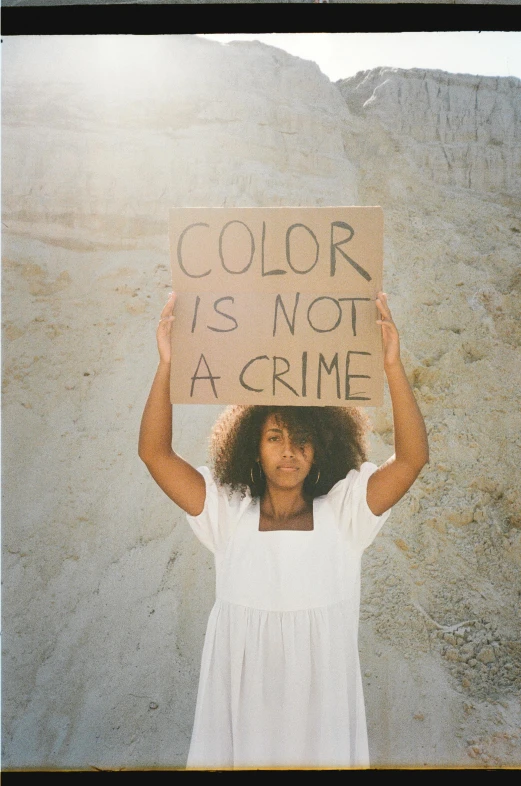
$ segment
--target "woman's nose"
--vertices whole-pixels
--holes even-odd
[[[288,437],[286,437],[284,441],[283,449],[284,455],[293,455],[295,452],[295,448],[292,440]]]

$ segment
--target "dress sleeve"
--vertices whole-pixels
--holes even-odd
[[[362,551],[370,545],[386,521],[391,511],[390,509],[379,516],[373,514],[367,503],[367,484],[370,477],[378,468],[374,463],[364,462],[358,470],[353,469],[331,489],[326,497],[331,505],[340,528],[352,547]]]
[[[202,466],[197,468],[205,480],[206,490],[205,504],[202,512],[197,516],[186,515],[187,520],[194,533],[204,546],[214,553],[224,548],[235,525],[243,511],[251,502],[249,495],[242,497],[237,493],[228,494],[228,489],[217,485],[208,467]]]

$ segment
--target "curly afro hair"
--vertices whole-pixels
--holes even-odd
[[[240,491],[244,496],[248,490],[253,498],[263,497],[266,485],[264,476],[260,477],[255,465],[258,457],[261,433],[264,422],[270,415],[274,415],[279,423],[285,427],[295,442],[305,438],[312,443],[315,451],[314,464],[304,484],[304,491],[311,499],[325,494],[352,469],[358,469],[367,458],[366,434],[370,428],[370,422],[364,411],[355,407],[242,406],[234,405],[226,408],[217,419],[212,430],[210,440],[210,454],[214,467],[215,476],[220,484],[229,486],[231,491]],[[313,482],[320,471],[318,483]]]

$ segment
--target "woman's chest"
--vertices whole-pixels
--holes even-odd
[[[337,602],[345,597],[346,588],[354,574],[358,575],[359,561],[349,554],[346,543],[334,521],[315,507],[312,530],[259,530],[260,517],[258,505],[252,505],[239,521],[223,555],[217,561],[217,595],[230,602],[257,608],[280,610],[300,609],[326,605]]]

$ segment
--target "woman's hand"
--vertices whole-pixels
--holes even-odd
[[[161,362],[168,364],[171,362],[171,338],[172,324],[175,319],[173,314],[176,298],[176,292],[171,292],[161,314],[156,333],[157,344]]]
[[[400,344],[398,331],[392,317],[387,301],[387,296],[384,292],[379,292],[376,298],[376,304],[381,316],[377,322],[382,328],[382,335],[384,351],[384,368],[391,367],[400,360]]]
[[[176,298],[176,294],[172,291],[162,311],[156,334],[160,360],[144,410],[141,422],[139,441],[139,454],[154,479],[163,491],[180,507],[191,515],[195,516],[200,514],[204,508],[206,493],[205,479],[197,470],[175,452],[172,447],[172,405],[170,401],[170,373],[172,324],[175,318],[173,314]]]
[[[398,332],[391,315],[385,293],[379,292],[375,301],[381,317],[376,323],[381,325],[384,348],[384,364],[391,400],[393,413],[395,452],[369,479],[367,489],[367,503],[374,515],[380,515],[394,505],[409,489],[429,459],[429,453],[426,427],[400,358],[400,345]]]

